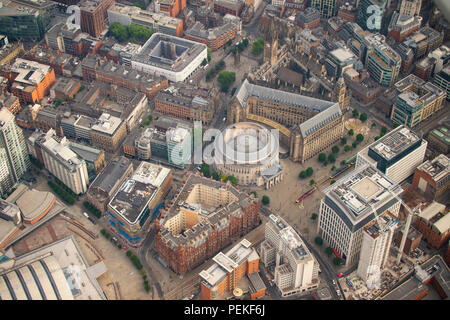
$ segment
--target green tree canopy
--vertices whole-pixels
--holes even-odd
[[[268,196],[264,195],[262,198],[262,204],[266,205],[270,203],[270,198]]]
[[[344,137],[342,138],[341,139],[341,144],[344,145],[347,143],[347,139],[348,138]]]
[[[258,55],[263,51],[264,47],[264,37],[262,36],[256,40],[252,45],[252,49],[251,51],[253,55]]]
[[[353,117],[358,117],[359,113],[360,112],[356,109],[353,109],[352,113],[353,115]]]
[[[328,162],[335,162],[336,158],[335,158],[334,154],[329,154],[328,157]]]
[[[362,113],[360,116],[360,120],[363,122],[365,122],[367,119],[367,114],[366,113]]]
[[[219,181],[220,178],[218,173],[217,172],[213,172],[212,175],[213,179],[217,181]]]
[[[347,145],[344,146],[344,151],[347,152],[351,150],[351,146]]]
[[[320,162],[324,162],[326,159],[326,154],[324,153],[320,153],[318,156],[318,161]]]
[[[364,140],[364,136],[362,134],[358,134],[356,137],[357,141],[362,142]]]
[[[315,180],[313,179],[311,179],[309,183],[311,187],[312,186],[315,184]]]
[[[319,245],[322,245],[323,243],[323,239],[322,238],[318,236],[318,237],[315,238],[315,243]]]
[[[325,250],[325,251],[327,255],[331,255],[333,252],[332,248],[331,247],[327,247]]]
[[[339,147],[337,145],[332,147],[332,152],[336,154],[340,151]]]
[[[348,131],[348,135],[353,136],[354,135],[354,131],[355,130],[351,129]]]
[[[305,172],[304,170],[299,173],[299,178],[303,179],[307,177],[307,175],[306,170]]]
[[[308,167],[306,171],[307,176],[309,177],[313,175],[314,171],[312,167]]]
[[[229,88],[229,87],[235,80],[235,74],[234,72],[226,71],[226,70],[220,72],[217,79],[221,86],[221,90],[224,92],[227,92]]]
[[[316,220],[318,216],[317,213],[313,213],[311,216],[312,221],[313,220]]]

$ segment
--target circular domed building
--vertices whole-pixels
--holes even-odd
[[[224,130],[214,141],[214,165],[219,172],[229,176],[234,176],[237,180],[238,184],[245,185],[249,185],[254,184],[258,186],[265,185],[266,189],[281,181],[283,172],[279,162],[279,140],[277,132],[269,130],[261,125],[253,122],[240,122],[231,125]]]

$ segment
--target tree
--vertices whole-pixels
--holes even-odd
[[[311,187],[312,186],[316,183],[315,182],[314,179],[311,179],[309,183]]]
[[[253,194],[256,199],[257,197],[257,192],[256,191],[252,191],[251,194]]]
[[[351,146],[347,145],[344,146],[344,151],[347,152],[351,150]]]
[[[303,179],[307,177],[307,175],[306,170],[305,172],[304,170],[299,173],[299,178]]]
[[[325,252],[329,257],[333,252],[333,251],[331,247],[327,247],[325,250]]]
[[[328,162],[330,162],[334,163],[336,159],[334,155],[333,154],[329,154],[328,157]]]
[[[366,113],[362,113],[360,116],[360,120],[363,122],[365,122],[367,119],[367,114]]]
[[[336,181],[337,180],[331,179],[330,181],[330,185],[334,184]]]
[[[358,117],[359,113],[360,112],[356,109],[353,109],[352,113],[353,117],[356,117],[354,118]]]
[[[203,60],[201,64],[203,66],[204,66],[208,63],[206,58],[204,59]]]
[[[210,170],[210,166],[206,163],[202,163],[201,167],[201,171],[205,177],[209,178],[211,175]]]
[[[252,47],[251,51],[253,55],[258,55],[263,51],[264,47],[264,37],[262,36],[256,40],[252,45]]]
[[[232,88],[231,92],[231,96],[233,96],[237,88],[235,87],[233,88]]]
[[[354,131],[355,130],[351,129],[348,131],[348,135],[353,136],[354,135]]]
[[[322,238],[318,236],[318,237],[315,238],[315,243],[320,246],[323,244],[323,240]]]
[[[342,263],[342,259],[338,257],[336,257],[333,259],[333,263],[337,266],[341,265]]]
[[[381,137],[378,136],[377,135],[374,139],[374,141],[376,141]]]
[[[356,141],[352,143],[352,146],[354,150],[357,146],[357,142]]]
[[[311,219],[313,220],[316,220],[318,216],[316,213],[314,213],[311,215]]]
[[[358,134],[356,137],[357,141],[362,142],[364,140],[364,136],[362,134]]]
[[[387,128],[384,126],[381,127],[381,132],[383,135],[387,133]]]
[[[207,59],[209,63],[211,60],[211,49],[209,48],[207,48]]]
[[[217,172],[213,172],[212,175],[213,179],[217,181],[219,181],[220,178],[218,173]]]
[[[326,154],[324,153],[320,153],[318,156],[318,160],[319,162],[323,162],[326,161]]]
[[[221,71],[219,74],[217,79],[221,86],[221,90],[224,92],[227,92],[229,88],[229,87],[235,80],[235,74],[234,72],[226,71]]]
[[[336,154],[339,153],[340,150],[338,146],[337,145],[332,147],[332,152]]]
[[[227,177],[223,172],[220,176],[221,181],[226,181],[227,179]]]
[[[237,179],[233,176],[228,176],[227,179],[229,181],[234,185],[237,185]]]
[[[372,127],[376,127],[376,123],[374,121],[371,126]]]
[[[341,139],[341,144],[344,145],[347,143],[347,139],[348,138],[344,137],[342,138]]]
[[[312,167],[308,167],[306,171],[307,177],[309,177],[313,175],[314,171]]]
[[[268,196],[264,195],[262,198],[262,204],[264,205],[268,205],[270,202],[270,200]]]

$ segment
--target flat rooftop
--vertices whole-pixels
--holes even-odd
[[[206,45],[197,42],[160,33],[154,33],[143,46],[137,54],[133,55],[132,60],[141,63],[176,72],[183,70],[188,65],[203,51],[206,50]]]
[[[446,127],[439,127],[437,128],[432,130],[430,133],[431,134],[435,137],[443,142],[448,145],[450,145],[450,130]]]
[[[421,139],[419,136],[409,129],[403,126],[400,126],[399,129],[392,131],[376,141],[376,142],[369,146],[370,150],[371,150],[377,154],[382,158],[388,161],[390,160],[404,151],[412,145]]]
[[[131,224],[137,223],[148,203],[151,202],[161,185],[167,178],[170,172],[170,169],[154,164],[146,162],[142,162],[139,166],[131,177],[131,178],[125,181],[114,196],[109,203],[109,207]]]
[[[427,172],[436,182],[446,178],[450,173],[450,160],[445,154],[441,154],[432,160],[428,160],[423,163],[416,168],[418,169]]]
[[[382,210],[378,214],[383,213],[383,207],[392,202],[392,206],[396,201],[394,195],[398,196],[402,191],[401,187],[373,166],[367,164],[354,170],[323,191],[325,192],[325,203],[331,206],[343,219],[349,225],[357,225],[362,228],[361,222],[366,218],[373,215],[374,211]]]
[[[279,234],[281,239],[287,248],[292,251],[294,256],[297,261],[304,261],[312,259],[312,256],[299,235],[284,219],[278,216],[271,214],[269,217],[269,223],[276,229]]]
[[[36,85],[42,81],[47,73],[50,72],[51,68],[50,66],[38,63],[38,62],[17,58],[11,68],[11,71],[17,74],[17,75],[14,81],[21,84]]]
[[[199,275],[203,279],[204,283],[213,288],[216,284],[220,283],[223,279],[243,262],[251,256],[255,249],[251,248],[251,244],[248,240],[244,239],[237,244],[225,254],[220,252],[213,257],[214,264],[206,270],[201,271]],[[256,258],[260,258],[257,255]]]
[[[100,276],[106,272],[106,267],[102,261],[93,266],[89,266],[73,235],[72,236],[62,239],[18,257],[14,258],[14,264],[12,268],[0,273],[0,296],[1,300],[17,299],[22,300],[105,300],[106,298],[102,290],[97,281]]]
[[[108,164],[92,183],[89,189],[97,188],[106,192],[109,193],[113,187],[123,176],[128,169],[132,166],[132,161],[122,156],[109,162]]]
[[[111,114],[103,113],[96,122],[92,125],[91,129],[101,133],[109,135],[113,135],[117,129],[122,123],[123,122],[120,118],[109,115]]]

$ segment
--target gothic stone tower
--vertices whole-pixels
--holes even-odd
[[[272,65],[276,64],[277,59],[278,45],[278,33],[274,22],[272,18],[269,27],[269,29],[265,36],[264,43],[264,62],[269,62],[271,66]]]
[[[337,82],[334,88],[333,93],[333,97],[334,101],[338,101],[342,111],[344,111],[349,105],[349,101],[350,97],[351,96],[347,95],[346,89],[346,85],[344,80],[343,77],[340,77]]]

